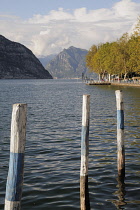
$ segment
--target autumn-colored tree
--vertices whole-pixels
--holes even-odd
[[[94,71],[93,63],[92,60],[94,56],[97,52],[98,49],[96,45],[93,45],[89,50],[87,55],[86,58],[86,64],[87,66],[91,72]]]
[[[139,17],[136,25],[133,31],[133,33],[130,38],[128,42],[128,46],[130,58],[128,63],[129,65],[129,69],[130,69],[132,73],[139,74],[140,76],[140,17]]]
[[[137,36],[140,36],[140,15],[137,20],[137,22],[135,28],[133,30],[133,34]]]
[[[115,74],[120,76],[124,76],[125,79],[128,75],[132,75],[133,73],[138,74],[140,74],[140,18],[139,16],[138,21],[133,33],[130,37],[127,33],[123,34],[123,36],[115,42],[100,44],[99,46],[93,45],[90,49],[86,57],[86,64],[90,71],[93,71],[101,75],[103,75],[107,73],[110,74]]]
[[[119,52],[120,60],[119,60],[121,68],[123,68],[120,70],[122,75],[123,73],[125,78],[126,77],[130,70],[129,69],[128,64],[129,58],[128,47],[128,43],[129,37],[128,33],[124,33],[126,34],[122,34],[124,35],[117,41],[119,45]]]
[[[128,63],[129,70],[131,73],[140,74],[140,36],[138,36],[132,35],[128,43],[129,57],[130,57]]]
[[[115,74],[120,75],[122,72],[122,59],[123,61],[122,54],[120,52],[120,46],[117,42],[114,42],[110,43],[110,50],[108,52],[108,57],[106,62],[107,66],[106,69],[109,74]]]

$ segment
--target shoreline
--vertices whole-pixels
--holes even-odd
[[[140,83],[123,83],[119,82],[121,83],[117,82],[102,82],[96,81],[98,82],[91,81],[93,82],[88,82],[90,83],[86,82],[86,85],[105,85],[118,86],[122,86],[135,87],[140,87]]]
[[[140,84],[135,83],[131,84],[132,83],[128,84],[130,83],[111,83],[111,85],[118,86],[127,86],[136,87],[140,87]]]

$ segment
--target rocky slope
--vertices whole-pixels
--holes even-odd
[[[47,56],[38,57],[39,61],[41,62],[44,67],[46,67],[49,62],[54,59],[57,55],[58,54],[51,54]]]
[[[0,35],[0,79],[52,79],[52,77],[50,73],[45,69],[41,63],[29,49],[19,43],[13,42],[5,38],[4,36]]]
[[[81,78],[82,74],[82,73],[86,73],[88,71],[85,64],[85,57],[88,51],[83,49],[77,48],[72,46],[67,49],[65,49],[61,52],[52,60],[47,64],[46,69],[51,73],[53,77],[60,78]]]

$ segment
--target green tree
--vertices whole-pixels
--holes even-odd
[[[129,57],[128,46],[128,42],[129,38],[128,33],[126,33],[118,40],[119,48],[119,57],[120,57],[119,61],[121,69],[120,71],[122,75],[123,73],[124,75],[124,79],[130,71],[128,65]]]
[[[111,43],[110,44],[110,49],[108,51],[108,55],[106,63],[107,66],[106,67],[107,73],[113,75],[111,74],[116,74],[120,75],[122,72],[122,56],[120,52],[120,47],[118,43],[117,42],[113,42]]]
[[[103,76],[101,77],[103,78],[105,77],[105,75],[106,77],[110,68],[109,66],[110,64],[110,43],[108,42],[104,44],[102,44],[100,45],[97,53],[96,54],[93,59],[93,63],[97,73]]]
[[[140,36],[137,35],[136,37],[136,34],[133,34],[128,42],[128,45],[129,57],[130,55],[128,63],[129,71],[132,75],[132,73],[139,74],[140,74]]]
[[[115,42],[110,43],[108,42],[98,45],[100,46],[93,45],[90,49],[86,57],[86,64],[90,71],[94,71],[100,75],[105,75],[106,73],[111,74],[115,74],[121,76],[127,77],[127,75],[132,75],[133,73],[140,74],[140,22],[140,18],[139,16],[137,24],[132,35],[130,36],[129,37],[128,33],[123,34],[123,36]]]
[[[86,65],[92,73],[93,69],[94,71],[93,61],[94,60],[92,60],[94,56],[97,52],[98,48],[96,45],[93,45],[89,50],[86,56]]]
[[[133,31],[133,35],[140,36],[140,15],[137,20],[137,23]]]

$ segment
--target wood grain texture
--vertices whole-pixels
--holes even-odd
[[[81,160],[80,177],[80,202],[81,210],[89,210],[90,208],[89,196],[88,187],[88,163],[89,145],[89,127],[90,109],[90,95],[83,95],[83,99],[82,116],[82,124],[81,141]]]
[[[123,176],[121,177],[125,176],[125,155],[124,138],[124,110],[123,95],[121,90],[116,90],[115,92],[116,96],[116,100],[117,114],[117,164],[118,172],[118,176]]]
[[[5,210],[20,210],[21,208],[20,202],[18,201],[19,202],[13,201],[15,202],[5,200]]]
[[[10,150],[10,154],[9,169],[8,174],[6,187],[5,206],[5,210],[16,210],[20,209],[20,203],[22,195],[23,178],[24,170],[24,156],[26,137],[26,119],[27,105],[25,104],[14,104],[13,106],[11,124],[11,133]]]
[[[10,148],[10,152],[17,153],[23,153],[24,149],[25,149],[26,135],[26,119],[27,105],[25,104],[14,104],[13,107],[12,115],[11,126],[11,139]]]
[[[80,204],[81,210],[90,210],[90,203],[89,196],[88,181],[88,176],[80,176]]]

